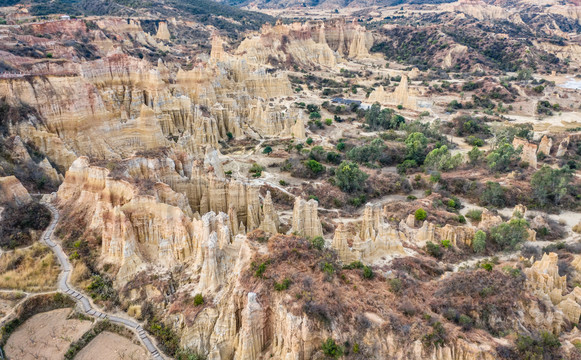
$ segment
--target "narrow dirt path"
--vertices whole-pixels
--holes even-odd
[[[68,285],[68,281],[72,267],[67,256],[60,245],[52,240],[53,233],[59,220],[59,214],[57,209],[51,204],[46,202],[42,202],[51,212],[53,216],[50,225],[45,231],[42,237],[42,241],[50,247],[57,257],[62,269],[58,282],[58,289],[74,298],[82,307],[86,314],[99,319],[107,319],[113,323],[122,325],[137,333],[141,341],[150,353],[153,359],[160,360],[164,359],[157,347],[151,340],[145,331],[139,323],[133,320],[123,318],[94,309],[92,304],[88,297]]]

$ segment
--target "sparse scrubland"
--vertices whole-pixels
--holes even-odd
[[[0,248],[0,286],[4,318],[1,343],[11,358],[26,356],[25,334],[42,319],[57,319],[70,336],[52,351],[65,358],[88,359],[97,355],[142,357],[149,353],[127,328],[79,314],[63,315],[75,302],[62,293],[37,294],[55,290],[60,268],[52,250],[38,241],[51,220],[51,212],[39,203],[40,195],[60,212],[53,239],[64,251],[71,265],[69,285],[89,297],[97,310],[138,320],[167,358],[191,359],[576,359],[581,358],[581,245],[581,161],[579,5],[550,2],[541,6],[523,1],[484,3],[420,1],[413,4],[366,0],[339,8],[332,2],[251,1],[13,1],[0,6]],[[49,331],[45,326],[30,337],[33,357]]]

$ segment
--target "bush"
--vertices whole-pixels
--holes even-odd
[[[36,240],[29,230],[42,231],[50,224],[51,218],[51,214],[49,210],[38,202],[31,202],[20,206],[6,206],[0,218],[0,245],[4,248],[13,249],[17,247],[30,245]]]
[[[274,287],[276,291],[283,291],[288,289],[291,283],[292,283],[290,279],[286,278],[280,283],[276,282],[274,283]]]
[[[253,177],[260,177],[262,172],[264,169],[262,166],[256,163],[253,163],[253,164],[249,170],[249,173],[253,174]]]
[[[451,241],[446,239],[447,240],[442,240],[441,243],[442,247],[446,248],[446,249],[450,248],[452,244],[451,245]]]
[[[267,146],[263,149],[263,154],[267,154],[267,155],[271,153],[272,153],[273,149],[271,148],[273,147]]]
[[[491,263],[487,263],[489,262],[482,264],[481,267],[482,268],[487,271],[492,271],[494,265]]]
[[[440,171],[448,171],[453,169],[460,165],[462,161],[462,154],[457,154],[452,156],[448,149],[448,147],[444,145],[431,151],[426,157],[424,163],[428,169]]]
[[[519,156],[522,151],[520,147],[516,149],[509,143],[503,143],[490,153],[486,158],[489,167],[492,171],[505,172],[509,171],[513,167],[520,161],[520,156]]]
[[[323,250],[324,246],[325,246],[325,242],[323,238],[324,237],[318,236],[311,240],[311,245],[315,248],[319,250]]]
[[[481,147],[484,145],[484,140],[480,138],[471,135],[466,139],[466,143],[472,146]]]
[[[471,209],[473,210],[469,210],[466,214],[466,217],[474,221],[481,221],[482,215],[482,210],[475,209]]]
[[[329,118],[327,118],[326,120],[325,118],[325,123],[327,126],[331,126],[333,122],[333,120]]]
[[[482,193],[480,197],[480,204],[484,206],[492,206],[498,208],[504,208],[506,201],[504,188],[499,184],[494,182],[488,181],[485,186],[485,188]]]
[[[516,349],[521,359],[553,359],[560,358],[557,353],[558,349],[561,345],[558,336],[546,331],[542,331],[540,334],[532,337],[527,335],[519,335],[516,342]]]
[[[358,165],[351,162],[343,161],[337,168],[335,172],[335,177],[337,186],[344,192],[352,192],[357,191],[363,188],[363,184],[368,177],[368,175],[364,172],[359,169]]]
[[[204,303],[204,299],[202,294],[199,293],[194,296],[194,305],[196,306],[203,305]]]
[[[434,257],[439,259],[440,258],[443,256],[443,253],[440,246],[429,241],[426,244],[426,250],[428,253],[430,255]]]
[[[370,279],[374,277],[374,274],[371,268],[367,266],[364,266],[363,269],[363,278],[368,279]]]
[[[343,354],[343,348],[335,343],[334,339],[330,338],[328,338],[324,343],[323,341],[322,347],[323,353],[328,356],[334,358],[338,358],[342,356]]]
[[[409,135],[405,140],[406,148],[406,155],[407,159],[412,160],[419,164],[423,164],[426,154],[428,140],[423,133],[419,132],[414,132]]]
[[[420,208],[415,211],[415,219],[418,221],[422,221],[426,219],[427,217],[427,212],[422,208]]]
[[[541,208],[549,204],[558,205],[563,197],[568,193],[568,187],[572,177],[573,171],[566,166],[560,169],[554,169],[547,165],[544,165],[541,169],[534,173],[531,179],[531,185],[533,192],[533,197]]]
[[[306,141],[307,145],[311,145],[313,143],[313,139],[309,137],[309,138],[306,139]]]
[[[503,249],[514,249],[521,243],[527,240],[528,236],[528,224],[525,219],[517,218],[513,218],[508,223],[504,223],[492,228],[490,232],[491,239]]]
[[[402,282],[400,279],[396,278],[392,279],[389,279],[388,282],[390,289],[390,291],[397,294],[398,293],[402,290]]]
[[[305,165],[311,172],[315,176],[320,174],[325,171],[325,167],[317,161],[312,159],[310,160],[305,161]]]
[[[473,240],[472,245],[474,252],[478,253],[482,253],[485,250],[486,246],[486,234],[483,230],[478,230],[475,234],[475,236]]]

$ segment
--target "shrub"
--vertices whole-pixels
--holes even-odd
[[[274,287],[276,291],[283,291],[288,289],[291,283],[292,283],[290,279],[286,278],[280,283],[276,282],[274,283]]]
[[[256,163],[253,163],[253,164],[249,170],[249,173],[253,174],[254,177],[260,177],[262,172],[264,169],[262,166]]]
[[[534,335],[533,337],[526,335],[520,335],[519,333],[516,343],[516,348],[520,358],[527,359],[550,359],[559,358],[557,352],[561,344],[558,337],[550,332],[543,331],[538,335]]]
[[[337,143],[336,148],[338,151],[343,151],[345,149],[346,145],[344,142],[340,141],[341,142]]]
[[[311,245],[315,248],[319,250],[321,250],[324,248],[325,244],[323,237],[319,236],[317,236],[311,240]]]
[[[318,175],[323,172],[325,171],[325,167],[317,161],[312,159],[310,160],[305,161],[305,166],[310,170],[313,175]]]
[[[428,253],[430,255],[434,257],[439,259],[440,258],[443,256],[443,253],[440,246],[429,241],[426,244],[426,250]]]
[[[326,120],[325,118],[325,123],[327,126],[331,126],[333,122],[333,120],[329,118],[327,118]]]
[[[431,151],[426,157],[424,163],[428,169],[440,171],[446,171],[451,170],[455,168],[461,164],[462,160],[462,154],[457,154],[452,156],[448,149],[449,148],[445,145]]]
[[[288,184],[285,180],[281,179],[280,181],[279,179],[279,184],[282,186],[287,186]]]
[[[492,228],[490,232],[491,239],[503,249],[514,249],[528,238],[528,224],[526,220],[521,218],[513,218],[508,223],[504,223]]]
[[[446,248],[446,249],[450,248],[452,244],[451,245],[451,241],[446,239],[447,240],[442,240],[441,243],[442,247]]]
[[[473,240],[472,245],[474,252],[479,253],[483,252],[485,250],[486,246],[486,234],[483,230],[478,230],[475,234],[475,236]]]
[[[475,209],[471,209],[473,210],[469,210],[466,214],[466,218],[467,217],[474,221],[480,221],[482,217],[482,210]]]
[[[389,279],[388,282],[391,293],[392,292],[397,294],[398,293],[402,290],[402,282],[399,278],[395,278],[393,279]]]
[[[418,221],[422,221],[426,219],[427,217],[427,212],[422,208],[420,208],[415,211],[415,219]]]
[[[482,264],[481,267],[482,268],[486,270],[487,271],[492,271],[494,265],[491,263],[487,263],[489,262]]]
[[[322,347],[323,353],[328,356],[334,358],[338,358],[342,356],[343,354],[343,349],[341,346],[337,345],[333,338],[328,338],[324,343],[323,341]]]
[[[463,215],[459,215],[457,219],[459,223],[464,224],[466,223],[466,219]]]
[[[419,132],[414,132],[409,135],[405,140],[406,148],[406,157],[410,160],[414,160],[417,164],[422,164],[425,158],[428,140],[423,133]]]
[[[271,153],[272,153],[273,149],[271,148],[273,147],[267,146],[263,149],[263,154],[267,154],[267,155]]]
[[[486,158],[489,168],[494,171],[502,172],[506,172],[510,170],[512,166],[513,166],[520,161],[520,156],[519,156],[522,151],[520,147],[516,149],[509,143],[503,143],[490,153]]]
[[[307,145],[311,145],[313,143],[313,139],[309,137],[309,138],[306,139],[306,141]]]
[[[466,142],[468,144],[472,146],[480,147],[484,145],[484,140],[480,138],[471,135],[467,137]]]
[[[364,181],[369,177],[365,172],[361,171],[357,165],[351,162],[343,161],[338,167],[335,172],[335,177],[337,186],[344,192],[353,192],[362,189]]]
[[[233,138],[233,134],[231,132],[227,132],[227,135],[226,133],[228,140],[232,140]]]
[[[491,206],[501,208],[505,206],[506,201],[504,188],[499,184],[494,182],[488,181],[485,186],[485,188],[482,193],[480,197],[480,201],[481,205],[486,206]]]
[[[571,180],[573,171],[566,166],[560,169],[553,169],[545,164],[541,169],[534,173],[531,179],[531,185],[533,192],[533,197],[542,208],[549,204],[558,205],[563,197],[563,196],[567,194],[569,184]]]
[[[204,299],[202,294],[199,293],[194,296],[194,305],[196,306],[203,305],[204,303]]]
[[[475,165],[479,162],[483,155],[483,152],[479,150],[477,146],[474,146],[468,153],[469,162],[473,165]]]
[[[374,277],[374,274],[371,268],[367,266],[364,266],[363,269],[363,278],[368,279],[370,279]]]

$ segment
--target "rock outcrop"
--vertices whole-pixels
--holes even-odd
[[[405,222],[402,220],[399,225],[400,230],[407,235],[408,241],[420,246],[424,246],[428,241],[438,243],[444,240],[449,240],[455,247],[462,243],[466,245],[471,246],[476,231],[474,228],[466,226],[455,226],[447,223],[443,228],[425,220],[420,228],[416,228],[409,226],[409,221]]]
[[[124,164],[127,173],[132,173],[134,184],[122,179],[111,179],[108,169],[90,165],[87,158],[81,157],[73,163],[57,193],[56,201],[61,209],[72,217],[80,215],[87,219],[87,230],[102,238],[101,254],[103,261],[119,265],[120,269],[117,279],[122,282],[151,264],[167,268],[188,260],[197,266],[211,271],[204,271],[203,279],[205,286],[214,290],[221,282],[215,266],[217,249],[222,249],[232,243],[235,235],[246,229],[252,230],[262,226],[276,234],[278,221],[270,196],[266,197],[262,209],[257,189],[241,183],[220,180],[196,167],[194,182],[164,168],[164,163],[176,166],[170,158],[163,161],[150,159],[134,158]],[[167,181],[170,185],[158,182],[145,195],[139,181],[147,182],[152,179]],[[174,191],[173,186],[189,195]]]
[[[290,231],[292,233],[309,238],[314,238],[323,235],[322,226],[318,216],[318,202],[313,199],[307,201],[299,197],[297,197],[294,204],[292,222],[292,227]]]
[[[353,261],[362,261],[366,263],[373,264],[387,257],[391,257],[406,254],[401,242],[407,240],[405,234],[392,227],[383,220],[380,207],[374,206],[368,203],[365,208],[363,218],[361,222],[349,224],[340,223],[335,231],[332,246],[337,252],[341,260],[345,263],[349,263]]]
[[[578,323],[581,315],[581,288],[576,287],[573,291],[567,294],[567,283],[566,276],[559,276],[558,261],[558,255],[555,253],[545,253],[540,261],[536,261],[530,268],[523,270],[527,276],[527,284],[531,291],[541,297],[548,297],[554,306],[560,309],[568,320],[574,323]]]
[[[19,206],[30,202],[32,199],[28,192],[21,183],[15,176],[8,176],[6,177],[0,177],[0,204],[6,203],[12,205]]]
[[[536,170],[537,166],[537,145],[533,143],[529,143],[528,140],[515,137],[513,140],[513,147],[522,149],[521,157],[522,161],[527,162],[529,166]]]
[[[541,140],[538,147],[538,153],[542,152],[544,154],[548,156],[551,154],[552,144],[553,146],[553,140],[549,137],[546,135],[544,135]]]
[[[417,108],[417,101],[415,97],[411,95],[408,83],[408,78],[406,75],[402,75],[400,82],[392,94],[385,90],[383,86],[380,86],[371,93],[367,101],[373,103],[377,102],[383,105],[401,105],[406,108],[413,110]]]

